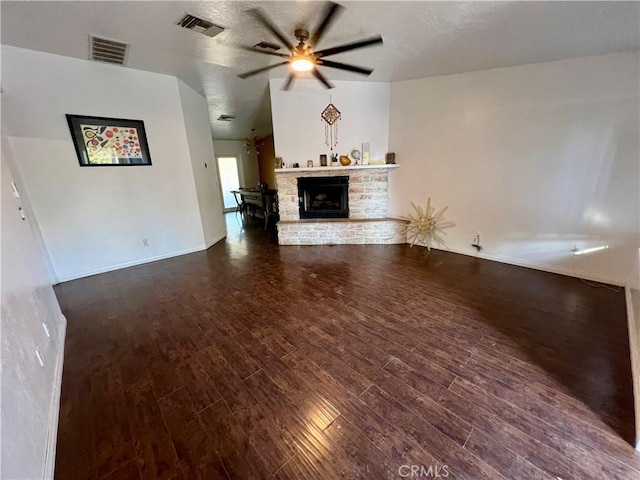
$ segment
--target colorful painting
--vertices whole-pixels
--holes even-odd
[[[81,166],[105,166],[118,165],[122,166],[141,165],[151,165],[143,122],[138,120],[128,120],[91,117],[83,117],[72,115],[67,115],[68,121]]]

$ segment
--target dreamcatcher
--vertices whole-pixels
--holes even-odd
[[[325,122],[325,144],[330,147],[331,152],[333,152],[333,148],[338,144],[338,127],[337,123],[341,118],[341,112],[333,104],[330,96],[330,103],[323,111],[321,115],[322,120]]]

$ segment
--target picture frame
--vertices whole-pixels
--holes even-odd
[[[326,167],[327,165],[327,155],[325,154],[320,154],[319,157],[320,162],[320,166],[322,166]]]
[[[388,164],[395,164],[395,153],[393,152],[387,152],[385,158],[385,163]]]
[[[135,120],[101,117],[67,114],[66,117],[80,166],[84,167],[109,166],[152,166],[144,124],[143,120]]]
[[[312,168],[313,166],[313,162],[312,160],[308,160],[307,162],[307,166],[308,168]]]

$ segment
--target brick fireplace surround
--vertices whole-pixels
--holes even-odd
[[[320,245],[343,244],[386,244],[405,243],[405,236],[401,234],[406,223],[402,220],[387,217],[388,201],[388,187],[389,173],[400,165],[368,165],[364,166],[297,168],[275,169],[279,201],[280,220],[278,224],[278,236],[280,245]],[[344,176],[349,175],[349,218],[341,219],[300,219],[299,212],[297,178],[304,177]]]

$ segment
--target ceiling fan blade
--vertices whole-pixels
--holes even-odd
[[[362,48],[384,43],[382,37],[379,35],[374,37],[351,43],[315,52],[316,57],[324,57],[356,49]]]
[[[240,74],[238,74],[238,77],[244,79],[248,77],[271,69],[280,66],[285,65],[289,63],[288,61],[284,61],[286,62],[282,62],[264,67],[247,72]]]
[[[249,11],[255,16],[255,18],[259,21],[286,46],[289,50],[293,51],[294,48],[292,44],[279,30],[264,14],[261,10],[257,9],[253,9]]]
[[[327,89],[331,89],[335,87],[326,79],[326,77],[320,72],[319,72],[317,68],[313,68],[312,72],[315,77],[322,83],[324,84]]]
[[[345,8],[340,5],[332,2],[328,2],[325,9],[324,17],[317,29],[309,41],[310,44],[315,47],[321,39],[326,31],[337,18],[337,14],[341,12]]]
[[[287,54],[268,51],[253,47],[243,46],[239,47],[246,51],[247,51],[264,54],[268,55],[277,56],[283,58],[288,58],[291,56]]]
[[[348,71],[365,75],[370,75],[373,71],[373,69],[370,69],[353,65],[321,59],[317,59],[317,63],[324,66]]]
[[[285,91],[289,89],[295,77],[296,76],[292,73],[291,73],[288,78],[285,84],[283,85],[282,90],[286,90]]]

